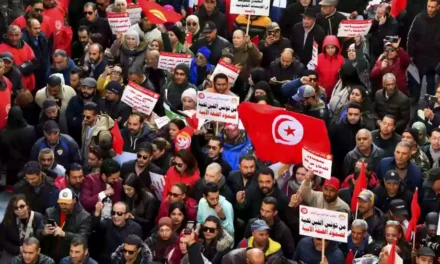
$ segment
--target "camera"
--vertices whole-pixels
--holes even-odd
[[[433,109],[435,104],[438,102],[438,98],[432,95],[426,94],[425,93],[424,99],[426,103],[430,108],[431,109]]]

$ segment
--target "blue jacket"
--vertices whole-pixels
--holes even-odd
[[[67,66],[66,68],[62,70],[58,70],[53,68],[50,69],[50,75],[56,73],[60,73],[63,75],[65,83],[65,85],[67,85],[71,86],[70,81],[70,74],[73,68],[77,67],[76,66],[74,62],[74,61],[69,58],[68,61]]]
[[[293,99],[292,98],[297,92],[299,88],[303,85],[300,78],[298,78],[294,80],[286,83],[281,86],[281,91],[282,95],[288,98],[288,102],[291,104],[293,103],[291,103]],[[327,101],[325,95],[325,93],[323,93],[322,95],[321,93],[320,99],[321,99],[325,102]]]
[[[316,250],[315,246],[314,246],[312,237],[303,237],[299,242],[294,253],[293,260],[300,263],[315,264],[321,264],[321,252]],[[345,263],[345,259],[343,253],[338,247],[336,242],[331,241],[325,251],[325,255],[327,259],[329,264],[338,264]]]
[[[89,257],[87,257],[83,262],[82,264],[98,264],[98,262],[97,262],[91,258]],[[70,257],[66,257],[62,259],[61,260],[59,264],[72,264],[72,261]]]
[[[232,169],[232,171],[240,169],[239,168],[239,160],[242,155],[244,155],[249,154],[253,152],[253,148],[252,144],[248,135],[246,134],[244,139],[242,141],[237,144],[232,144],[224,142],[223,137],[222,135],[221,138],[224,143],[223,151],[222,154],[223,160],[224,160],[229,163]]]
[[[194,57],[191,62],[190,70],[189,81],[191,83],[197,86],[198,77],[198,73],[197,66],[195,62],[196,59]],[[215,68],[215,66],[211,64],[207,63],[206,68],[206,70],[207,74],[210,70]]]
[[[230,202],[227,201],[224,197],[220,195],[218,204],[221,206],[226,217],[224,221],[220,219],[221,227],[226,230],[233,238],[234,236],[234,211],[233,207]],[[197,223],[203,224],[207,217],[211,215],[217,216],[219,218],[217,214],[214,209],[210,206],[205,198],[203,198],[198,202],[197,219]]]

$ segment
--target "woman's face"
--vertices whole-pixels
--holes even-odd
[[[173,164],[175,165],[176,170],[180,172],[181,173],[183,173],[187,168],[187,166],[180,157],[176,157],[174,160]]]
[[[303,167],[300,167],[296,172],[295,176],[296,180],[297,183],[301,184],[303,182],[306,177],[307,170]]]
[[[187,253],[187,244],[184,242],[180,241],[179,243],[179,247],[182,253],[185,254]]]
[[[169,126],[169,132],[171,139],[173,139],[174,140],[176,136],[179,131],[179,129],[174,123],[170,123]]]
[[[388,226],[385,230],[385,235],[386,241],[388,244],[392,244],[396,239],[400,239],[401,235],[398,231],[394,226]]]
[[[347,55],[349,60],[355,60],[356,58],[356,54],[355,49],[350,49],[350,47],[347,51]]]
[[[352,90],[349,97],[349,101],[353,102],[362,103],[363,99],[362,95],[360,91],[361,90],[354,88],[356,89],[352,89]]]
[[[162,226],[161,228],[160,226],[159,232],[158,230],[159,234],[159,235],[162,240],[169,240],[171,237],[173,232],[171,228],[167,226]]]
[[[137,44],[136,46],[136,38],[133,36],[126,36],[125,40],[126,38],[126,41],[127,47],[131,49],[136,48]]]
[[[196,103],[189,97],[183,97],[182,100],[182,108],[184,111],[187,110],[195,110],[196,108]]]
[[[189,19],[188,18],[186,22],[187,30],[193,34],[195,34],[197,29],[197,23],[194,21]]]
[[[168,216],[172,219],[173,225],[178,226],[180,226],[182,224],[184,217],[183,213],[180,211],[181,210],[177,208],[172,211],[170,216]]]
[[[172,44],[175,44],[179,41],[177,37],[174,33],[175,32],[169,31],[168,30],[168,34]]]
[[[196,59],[196,65],[200,67],[205,67],[207,63],[207,60],[205,56],[201,53],[197,53],[195,57]]]
[[[261,89],[256,89],[255,92],[255,96],[266,96],[267,95],[266,91],[265,91]]]
[[[29,208],[25,201],[24,200],[21,200],[17,201],[13,209],[16,216],[21,219],[27,219],[29,214]]]
[[[159,51],[159,43],[156,41],[152,41],[150,44],[150,50],[155,50]]]
[[[133,197],[135,193],[135,189],[132,187],[128,185],[123,185],[123,188],[126,195],[131,198],[132,197]]]
[[[116,66],[112,69],[111,75],[111,77],[110,75],[112,81],[116,81],[119,82],[122,78],[122,69],[120,67]]]
[[[218,227],[215,222],[210,221],[206,221],[203,225],[202,229],[205,239],[210,240],[215,239],[213,238],[217,237],[219,230],[218,232]]]
[[[116,12],[126,12],[127,10],[127,5],[124,4],[126,3],[117,3],[116,5],[115,3],[115,8]]]
[[[153,160],[156,160],[163,156],[163,155],[165,152],[165,150],[161,150],[156,146],[158,145],[152,144],[153,150]]]
[[[334,56],[336,52],[336,47],[333,45],[327,45],[325,46],[325,50],[327,54],[327,55],[332,56]]]

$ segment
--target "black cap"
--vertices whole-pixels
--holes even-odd
[[[391,201],[389,205],[389,209],[392,213],[393,215],[400,216],[407,216],[409,215],[406,204],[403,200],[399,199],[395,199]]]
[[[13,55],[9,52],[4,52],[0,53],[0,59],[12,61],[11,62],[15,61],[14,60],[14,59]]]
[[[51,120],[49,120],[45,122],[43,127],[43,131],[47,133],[57,132],[61,132],[60,131],[58,124],[55,121]]]
[[[393,182],[400,183],[400,178],[395,170],[388,170],[385,175],[384,180],[384,181],[389,182]]]
[[[151,143],[147,142],[143,142],[139,144],[136,149],[136,152],[143,151],[144,151],[148,153],[152,153],[153,152],[153,148]]]
[[[47,81],[48,86],[54,87],[55,86],[60,86],[62,83],[61,78],[56,75],[51,75],[49,78],[48,83]]]
[[[306,8],[303,14],[301,15],[305,17],[316,18],[317,14],[317,10],[311,7],[310,8]]]
[[[210,33],[215,30],[217,29],[216,24],[214,22],[210,21],[208,21],[208,23],[207,21],[203,30],[203,33]]]
[[[437,230],[439,218],[439,214],[436,212],[431,212],[427,214],[425,218],[425,227],[432,230]]]
[[[426,247],[421,247],[417,252],[417,256],[421,256],[436,257],[436,255],[434,251],[430,248]]]
[[[106,89],[108,91],[110,91],[118,95],[122,95],[123,91],[123,88],[119,82],[115,81],[111,81],[107,84]]]

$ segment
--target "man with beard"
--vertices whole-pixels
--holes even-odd
[[[223,142],[215,137],[210,139],[207,146],[207,151],[208,149],[207,155],[197,149],[193,150],[194,155],[197,159],[201,175],[205,174],[206,167],[213,163],[218,163],[221,167],[221,174],[225,176],[229,175],[232,169],[228,162],[222,159],[223,146]]]
[[[84,17],[79,20],[79,26],[84,25],[88,27],[91,33],[100,33],[102,36],[100,43],[104,49],[110,47],[113,42],[114,38],[110,27],[108,21],[104,18],[98,16],[96,4],[91,2],[89,2],[84,5],[83,10]]]
[[[67,188],[71,189],[74,193],[75,195],[79,197],[81,186],[84,179],[83,169],[81,165],[77,163],[72,163],[68,169],[66,173],[66,174],[61,177],[57,177],[55,180],[55,186],[60,190]]]
[[[69,58],[65,50],[57,49],[53,52],[52,59],[52,65],[50,70],[50,74],[59,73],[63,75],[64,79],[66,85],[70,85],[70,73],[76,66],[72,59]]]
[[[123,127],[129,116],[131,112],[131,109],[128,105],[121,101],[122,94],[124,89],[119,82],[115,81],[110,81],[106,87],[105,99],[101,99],[99,102],[99,107],[102,114],[106,114],[110,116],[115,122],[118,122],[119,127]]]
[[[70,100],[66,110],[66,116],[68,124],[69,133],[77,142],[81,142],[81,133],[82,127],[84,103],[91,102],[98,103],[98,98],[96,95],[96,88],[97,84],[96,80],[90,77],[88,77],[81,80],[81,85],[77,95]]]
[[[323,100],[319,98],[316,92],[315,88],[309,85],[303,85],[298,89],[297,94],[292,97],[296,103],[298,108],[297,111],[303,114],[323,120],[328,125],[330,120],[329,117],[329,111]]]
[[[86,76],[88,76],[92,77],[97,80],[99,77],[105,70],[108,63],[108,59],[104,56],[104,50],[102,46],[98,43],[93,43],[88,46],[88,56],[89,60],[90,61],[86,62],[87,67]]]
[[[277,200],[276,207],[281,218],[284,219],[284,212],[285,208],[287,208],[289,201],[287,197],[277,186],[275,179],[274,173],[269,167],[264,167],[259,170],[258,181],[258,186],[254,186],[251,188],[247,189],[244,195],[238,191],[237,196],[237,201],[236,208],[243,216],[244,214],[246,220],[256,217],[260,214],[261,206],[262,202],[265,197],[272,197]]]
[[[330,210],[343,212],[350,213],[350,208],[342,199],[338,197],[338,192],[340,188],[340,183],[338,179],[332,176],[331,179],[325,179],[323,187],[322,192],[312,190],[312,180],[314,179],[314,175],[312,171],[307,171],[305,180],[301,184],[299,191],[302,198],[308,205],[312,207],[323,208]]]
[[[47,209],[46,211],[44,228],[37,231],[37,234],[41,234],[44,253],[53,258],[58,263],[63,258],[69,256],[69,252],[71,240],[76,236],[80,236],[87,239],[91,232],[91,215],[87,212],[84,209],[78,201],[72,190],[68,188],[61,190],[59,194],[58,205]],[[54,222],[47,221],[49,220],[54,220]]]
[[[132,153],[136,153],[136,147],[145,142],[149,142],[150,143],[157,137],[156,133],[151,130],[149,126],[144,123],[144,115],[138,112],[134,112],[130,114],[127,122],[126,127],[121,129],[121,135],[124,141],[123,151]]]
[[[80,26],[77,33],[78,35],[78,40],[73,42],[72,47],[72,59],[75,63],[77,65],[83,65],[84,61],[85,51],[86,46],[89,42],[90,32],[88,27],[84,25]]]
[[[224,197],[219,194],[219,189],[217,184],[213,183],[207,183],[203,189],[203,198],[198,202],[197,221],[199,223],[204,223],[208,216],[213,215],[219,218],[222,228],[228,232],[234,238],[234,210],[232,205]]]
[[[253,155],[244,155],[240,157],[239,166],[239,170],[232,171],[227,178],[227,184],[233,193],[240,194],[240,196],[244,195],[245,190],[249,189],[253,186],[257,185],[256,164],[256,159]]]
[[[70,73],[70,79],[71,85],[70,85],[75,91],[78,95],[80,92],[81,81],[83,78],[83,74],[82,70],[78,67],[74,67]]]
[[[60,132],[64,134],[68,134],[68,132],[67,121],[63,113],[62,115],[60,109],[58,106],[56,101],[50,98],[45,100],[42,105],[42,110],[38,124],[36,128],[37,136],[38,138],[42,136],[43,136],[43,127],[45,122],[49,120],[51,120],[55,121],[58,125],[60,129]]]
[[[88,242],[86,238],[76,236],[72,239],[70,247],[70,252],[69,257],[65,257],[65,258],[61,260],[60,264],[99,264],[95,260],[90,257],[90,255],[88,247]]]
[[[14,99],[19,91],[23,89],[22,76],[21,72],[20,71],[16,65],[14,65],[14,59],[13,55],[9,52],[4,52],[0,54],[0,59],[3,59],[5,67],[4,72],[4,76],[8,78],[12,85],[12,101],[14,101]]]
[[[169,103],[174,109],[178,110],[182,110],[182,102],[181,100],[182,94],[186,89],[191,88],[197,89],[193,84],[189,83],[189,79],[190,69],[186,64],[182,63],[175,67],[173,76],[172,80],[168,82],[165,86],[161,88],[161,98]]]
[[[65,85],[63,77],[61,74],[51,74],[48,80],[47,86],[43,88],[38,90],[35,96],[35,102],[41,109],[43,106],[43,102],[48,99],[52,99],[55,100],[58,106],[64,115],[67,108],[69,102],[76,94],[75,90],[71,86]]]
[[[375,130],[371,132],[372,138],[373,143],[377,146],[385,151],[384,157],[392,157],[397,144],[401,141],[401,135],[395,133],[396,118],[394,116],[386,114],[379,123],[379,129]]]
[[[366,221],[368,225],[368,234],[375,240],[379,240],[383,238],[383,232],[384,228],[382,219],[383,213],[381,210],[374,206],[375,200],[375,196],[373,192],[369,190],[364,190],[357,196],[358,202],[358,218],[362,219]]]
[[[55,160],[54,153],[51,149],[47,148],[45,148],[40,151],[39,156],[39,163],[43,172],[48,176],[54,179],[58,177],[58,176],[62,176],[65,175],[66,169],[61,165],[57,164]]]

